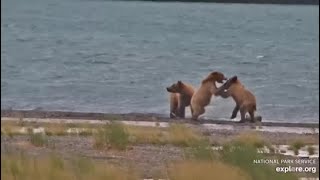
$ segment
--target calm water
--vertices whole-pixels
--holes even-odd
[[[178,80],[186,81],[198,87],[202,78],[212,71],[221,71],[228,76],[237,75],[248,88],[257,96],[258,106],[258,113],[268,120],[295,122],[317,122],[319,114],[319,53],[318,49],[319,33],[319,6],[248,5],[230,4],[126,2],[114,2],[99,0],[2,0],[1,35],[1,108],[26,109],[42,108],[46,110],[56,110],[123,113],[138,112],[169,114],[168,96],[165,87]],[[228,118],[234,106],[232,99],[215,98],[207,109],[206,116],[212,118]]]

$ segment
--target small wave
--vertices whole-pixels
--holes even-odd
[[[306,106],[304,105],[300,105],[294,104],[296,105],[291,105],[277,104],[261,104],[262,106],[267,107],[272,107],[287,108],[300,108]]]
[[[114,64],[112,62],[100,60],[90,59],[86,61],[87,63],[94,64]]]
[[[302,84],[298,84],[296,82],[292,83],[288,84],[290,83],[283,83],[278,86],[283,86],[295,88],[304,88],[306,87]]]
[[[19,42],[27,42],[32,41],[35,39],[31,37],[27,38],[29,37],[19,37],[15,39]]]
[[[136,57],[137,55],[133,53],[128,53],[123,56],[127,57]]]
[[[252,89],[260,89],[268,87],[268,85],[256,85],[258,86],[253,86]],[[259,81],[261,81],[260,79]]]
[[[83,57],[85,58],[93,58],[103,56],[110,55],[107,53],[94,53],[96,54],[93,54],[89,55]]]
[[[258,59],[260,59],[266,57],[262,55],[259,55],[255,57]]]
[[[48,56],[48,57],[34,58],[30,59],[34,62],[36,62],[47,61],[53,58],[51,57],[53,56]]]
[[[245,61],[243,62],[237,62],[237,64],[246,65],[257,65],[257,63],[255,62]]]

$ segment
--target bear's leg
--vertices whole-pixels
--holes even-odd
[[[198,115],[193,114],[191,119],[193,120],[197,120],[198,119]]]
[[[176,106],[171,104],[170,109],[170,118],[176,118],[177,114],[178,116],[177,111],[177,107]]]
[[[241,118],[240,122],[245,122],[246,120],[245,119],[246,109],[243,107],[241,107],[240,110]]]
[[[198,114],[199,116],[205,113],[205,108],[201,108]]]
[[[171,93],[170,96],[170,118],[176,118],[177,114],[178,116],[177,112],[178,104],[178,99],[179,101],[177,94]]]
[[[196,120],[197,118],[197,116],[196,116],[194,107],[190,104],[191,116],[192,121],[193,120]]]
[[[251,117],[251,122],[254,123],[255,121],[254,115],[254,111],[250,110],[252,111],[249,111],[250,119]]]
[[[185,104],[183,100],[181,99],[180,99],[178,107],[178,116],[181,118],[185,118]]]
[[[198,109],[193,109],[192,118],[192,120],[197,120],[199,116],[205,112],[205,109],[203,108],[196,108]]]
[[[175,113],[171,112],[170,113],[170,118],[172,119],[176,118],[176,117]]]
[[[193,111],[192,105],[190,103],[190,110],[192,116],[194,112]]]
[[[178,117],[183,118],[185,118],[185,106],[182,105],[178,107],[177,113]]]
[[[234,119],[236,117],[239,110],[239,106],[237,104],[234,109],[230,118],[230,119]]]
[[[223,98],[228,98],[230,95],[228,91],[225,91],[224,87],[222,90],[221,87],[215,92],[215,96],[219,96]]]

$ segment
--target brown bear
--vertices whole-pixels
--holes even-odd
[[[215,83],[217,82],[222,84],[224,80],[227,80],[223,73],[219,72],[211,72],[201,83],[200,88],[196,91],[192,97],[191,102],[191,106],[192,120],[197,120],[199,116],[205,113],[205,107],[210,103],[212,95],[214,95],[217,88]]]
[[[178,81],[178,82],[173,84],[170,86],[166,88],[169,93],[170,91],[170,118],[180,117],[181,118],[185,118],[185,107],[189,106],[190,104],[191,99],[194,93],[194,89],[191,85],[181,82],[183,81]]]
[[[230,118],[232,119],[236,117],[239,110],[240,110],[241,118],[240,122],[245,122],[245,117],[246,113],[249,113],[251,122],[255,122],[255,116],[254,114],[256,110],[256,99],[254,95],[247,89],[244,87],[237,77],[238,76],[233,76],[233,77],[229,79],[217,90],[215,94],[216,96],[220,96],[224,98],[228,98],[230,96],[233,98],[236,103],[236,105],[234,109]],[[257,121],[261,121],[261,116],[257,116]]]

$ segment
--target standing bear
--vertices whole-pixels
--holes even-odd
[[[244,87],[237,77],[238,76],[233,76],[216,91],[216,95],[221,97],[226,98],[230,96],[233,98],[236,103],[236,105],[234,109],[230,118],[232,119],[236,117],[239,110],[240,111],[241,117],[240,123],[241,122],[245,122],[245,117],[246,113],[249,113],[251,122],[255,122],[255,112],[257,108],[256,107],[256,99],[254,95],[248,90]],[[257,116],[257,121],[261,121],[261,116]]]
[[[180,117],[181,118],[185,118],[185,107],[189,106],[190,104],[191,99],[194,93],[194,89],[191,85],[181,82],[183,81],[178,81],[178,82],[173,84],[170,86],[166,88],[169,93],[170,91],[170,118]]]
[[[222,84],[224,80],[228,80],[227,79],[222,72],[212,72],[203,80],[202,81],[200,87],[194,94],[191,99],[191,106],[192,120],[197,120],[199,116],[205,113],[205,107],[210,104],[211,98],[216,92],[217,88],[215,83],[217,82]]]

